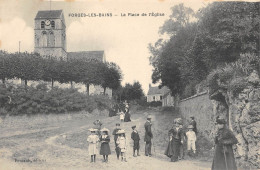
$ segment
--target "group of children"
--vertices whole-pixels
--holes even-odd
[[[88,130],[92,133],[88,136],[87,140],[89,144],[88,148],[89,154],[91,157],[91,163],[96,162],[96,155],[98,154],[98,150],[97,147],[99,142],[101,143],[100,150],[100,155],[103,155],[103,162],[108,162],[108,157],[111,153],[110,146],[109,147],[110,140],[109,131],[106,127],[100,130],[92,128]],[[126,139],[125,132],[124,130],[120,128],[120,124],[118,122],[112,134],[114,135],[115,149],[117,156],[118,161],[121,154],[121,161],[127,162],[126,157],[127,143]],[[131,139],[132,138],[134,142],[133,151],[133,156],[136,157],[135,152],[137,149],[137,156],[141,156],[139,154],[139,142],[140,138],[138,133],[136,130],[136,126],[132,126],[133,131],[131,135]]]

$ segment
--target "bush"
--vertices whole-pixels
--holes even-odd
[[[148,106],[155,107],[162,106],[162,102],[160,101],[151,101],[153,102],[149,102],[148,105]]]
[[[88,96],[82,93],[80,93],[75,89],[68,89],[54,88],[48,91],[46,84],[41,84],[35,87],[29,87],[25,90],[24,87],[19,86],[16,88],[14,88],[11,93],[5,86],[0,87],[0,100],[2,101],[0,107],[8,112],[8,113],[17,115],[18,114],[36,114],[41,113],[45,114],[52,113],[58,113],[73,112],[85,110],[86,111],[91,112],[95,109],[99,109],[101,110],[109,108],[111,104],[111,100],[106,96]],[[10,103],[8,99],[9,95],[12,98]]]
[[[224,67],[218,68],[214,70],[208,75],[207,80],[209,88],[209,93],[210,95],[221,88],[225,88],[229,91],[234,92],[232,93],[237,94],[247,85],[246,82],[248,82],[244,79],[253,71],[251,70],[256,70],[259,74],[259,69],[260,61],[259,57],[249,54],[244,54],[240,56],[240,59],[233,63],[228,64]]]

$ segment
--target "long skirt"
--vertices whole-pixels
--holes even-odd
[[[226,147],[225,153],[224,155],[224,150],[223,145],[216,145],[215,153],[214,156],[212,166],[212,170],[237,170],[237,169],[234,156],[233,150],[231,145],[224,146]]]
[[[165,155],[169,157],[174,161],[177,161],[178,159],[178,157],[180,153],[180,147],[181,143],[180,140],[174,139],[174,138],[170,141],[169,142],[165,152]]]
[[[110,148],[109,143],[102,143],[101,146],[100,151],[100,155],[110,155],[111,153],[111,152]]]

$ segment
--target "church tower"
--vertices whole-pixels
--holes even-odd
[[[43,56],[52,56],[58,58],[56,59],[61,59],[67,60],[66,43],[66,27],[63,12],[62,10],[48,10],[44,11],[38,11],[38,12],[35,18],[35,27],[34,32],[35,30],[34,44],[35,44],[34,48],[34,52],[38,53]]]

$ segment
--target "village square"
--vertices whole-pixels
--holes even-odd
[[[155,170],[160,169],[193,170],[218,170],[259,169],[260,103],[260,55],[260,2],[203,1],[199,0],[174,2],[162,1],[127,1],[123,2],[99,1],[69,1],[33,0],[29,1],[3,0],[0,4],[0,158],[0,170],[81,169],[130,169]]]

